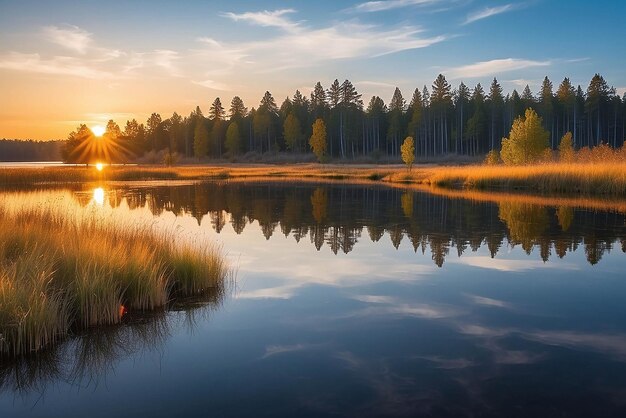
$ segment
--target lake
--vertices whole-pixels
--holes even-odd
[[[0,417],[81,417],[142,416],[158,417],[363,416],[482,416],[487,417],[626,416],[626,211],[624,203],[455,193],[439,193],[371,185],[344,184],[215,182],[179,184],[147,183],[23,191],[0,191],[0,199],[30,200],[52,205],[61,200],[120,219],[143,219],[193,240],[209,239],[218,243],[237,273],[225,293],[149,315],[128,315],[122,325],[91,329],[35,356],[19,360],[0,359]]]

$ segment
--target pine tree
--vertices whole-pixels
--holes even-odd
[[[527,109],[535,106],[535,99],[530,88],[528,84],[527,84],[523,90],[521,98],[523,103],[524,109]]]
[[[553,127],[554,129],[553,117],[553,113],[554,109],[553,102],[554,98],[553,91],[553,85],[546,75],[543,81],[541,89],[539,95],[539,105],[540,113],[546,126],[550,133],[550,144],[551,148],[555,149]]]
[[[589,144],[598,145],[602,142],[602,130],[601,126],[603,109],[608,98],[609,87],[603,77],[598,74],[595,74],[591,81],[587,90],[585,108],[589,119],[588,124],[591,134]],[[595,131],[593,128],[595,122]]]
[[[469,143],[470,155],[475,155],[486,150],[488,147],[483,145],[485,138],[486,130],[485,101],[485,97],[484,90],[479,82],[474,88],[470,104],[473,111],[472,116],[468,121],[466,126],[465,133]]]
[[[302,135],[300,122],[292,110],[285,120],[283,130],[286,145],[287,149],[292,151],[296,151],[300,149],[300,142]]]
[[[490,139],[490,150],[496,148],[496,139],[502,131],[498,128],[501,120],[501,116],[503,105],[503,97],[502,88],[495,77],[494,78],[490,87],[489,99],[490,115],[490,127],[489,131]]]
[[[354,146],[355,128],[354,124],[355,114],[362,110],[363,103],[361,99],[362,95],[358,93],[355,87],[347,78],[340,86],[340,149],[342,158],[346,158],[348,144],[352,145],[352,154],[354,157]]]
[[[226,134],[226,139],[225,146],[231,157],[231,158],[235,156],[240,153],[241,149],[241,137],[239,129],[237,122],[234,121],[229,124]]]
[[[417,87],[413,94],[411,102],[409,106],[410,118],[408,129],[409,133],[414,137],[416,142],[420,142],[420,133],[422,122],[422,118],[423,114],[422,109],[423,104],[422,101],[422,96],[420,91]]]
[[[563,111],[563,132],[571,131],[572,128],[571,125],[573,119],[573,114],[576,108],[575,103],[575,96],[576,92],[574,88],[569,79],[566,76],[559,86],[557,91],[556,96],[561,107]]]
[[[317,82],[311,94],[311,99],[310,104],[311,108],[312,116],[315,119],[324,117],[327,105],[326,100],[326,93],[320,82]]]
[[[243,100],[238,96],[234,96],[231,102],[229,112],[229,118],[232,120],[240,121],[244,119],[247,115],[247,109],[244,104]]]
[[[462,140],[465,123],[466,116],[465,112],[468,105],[471,94],[469,88],[462,82],[461,82],[455,96],[455,106],[458,111],[459,115],[457,123],[457,136],[456,141],[455,152],[463,154],[465,153]]]
[[[398,87],[396,87],[392,98],[389,105],[389,128],[387,136],[387,140],[391,143],[391,155],[397,155],[398,149],[399,136],[403,134],[403,115],[405,110],[406,104],[401,92]]]
[[[253,121],[254,125],[255,134],[259,136],[265,135],[267,142],[267,150],[268,152],[272,150],[272,137],[275,133],[275,125],[278,118],[279,110],[273,97],[269,91],[266,91],[261,101]],[[261,142],[261,151],[263,150],[263,146]]]
[[[198,118],[195,129],[194,134],[194,156],[199,159],[205,157],[208,153],[209,137],[204,118]]]
[[[366,114],[369,126],[367,130],[368,132],[367,136],[370,144],[367,148],[380,151],[380,140],[381,132],[384,132],[385,128],[385,114],[387,110],[385,103],[379,96],[373,96],[370,101],[366,110]]]
[[[432,87],[431,102],[431,107],[435,117],[439,123],[438,132],[437,129],[437,124],[434,125],[434,132],[438,133],[440,145],[439,151],[442,154],[448,151],[448,132],[447,117],[449,110],[452,106],[452,100],[451,87],[443,75],[440,73],[433,83]]]

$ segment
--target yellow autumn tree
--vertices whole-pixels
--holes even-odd
[[[309,141],[310,147],[320,163],[325,159],[325,155],[327,146],[326,137],[326,127],[324,121],[319,117],[312,126],[312,135]]]
[[[572,133],[568,132],[562,136],[559,146],[559,160],[563,162],[573,162],[575,157],[575,152],[573,144]]]
[[[507,165],[520,165],[532,163],[540,159],[549,145],[549,132],[542,127],[542,120],[533,109],[528,108],[523,117],[521,116],[514,121],[508,138],[503,138],[500,154],[502,161]]]
[[[409,171],[411,170],[412,166],[415,159],[415,150],[413,137],[409,136],[405,138],[405,139],[401,147],[401,154],[403,162],[407,165]]]

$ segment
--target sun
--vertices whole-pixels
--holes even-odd
[[[100,125],[95,125],[90,128],[93,133],[96,137],[100,137],[105,133],[106,129],[104,126]]]
[[[102,163],[98,162],[95,166],[97,171],[102,171],[104,167],[104,165]]]

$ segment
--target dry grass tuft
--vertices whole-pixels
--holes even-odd
[[[172,233],[161,232],[147,224],[138,223],[136,219],[119,219],[92,206],[82,207],[71,199],[43,202],[24,193],[8,193],[0,196],[0,354],[16,355],[36,351],[56,341],[74,328],[119,323],[125,310],[151,310],[163,307],[175,296],[183,297],[201,294],[218,285],[228,274],[226,263],[218,248],[210,245],[180,244]]]

